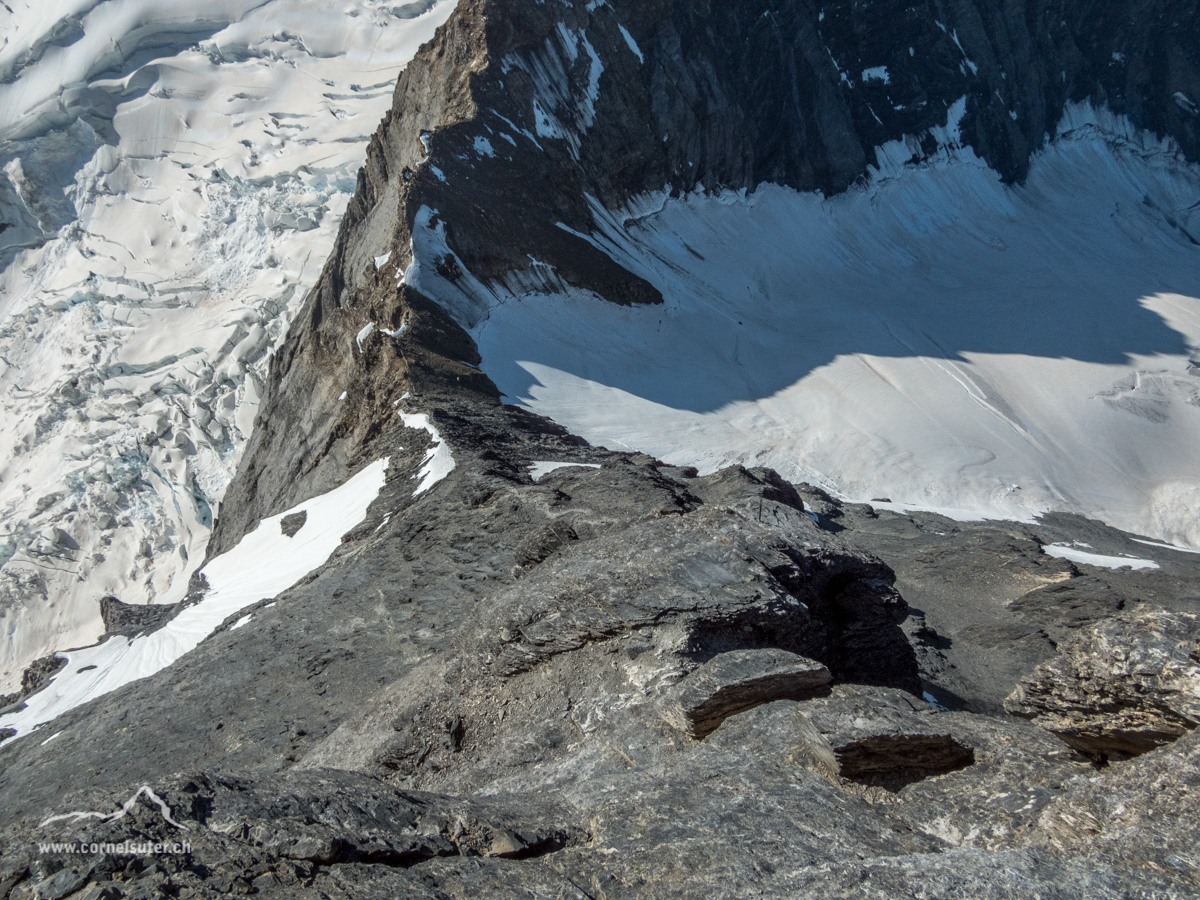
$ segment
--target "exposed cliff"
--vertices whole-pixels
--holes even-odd
[[[388,461],[361,513],[297,582],[239,606],[203,641],[144,676],[78,705],[0,749],[0,799],[7,839],[0,857],[0,896],[87,896],[486,897],[917,896],[1191,896],[1200,890],[1190,798],[1200,778],[1192,711],[1157,729],[1153,702],[1138,708],[1137,726],[1154,736],[1108,767],[1058,737],[1067,695],[1082,709],[1108,701],[1077,671],[1079,648],[1103,641],[1114,660],[1192,648],[1199,571],[1188,553],[1161,547],[1152,572],[1111,571],[1046,555],[1045,546],[1086,536],[1095,561],[1145,550],[1132,536],[1075,517],[1049,517],[1036,523],[965,523],[850,504],[764,468],[727,467],[707,475],[639,453],[595,447],[547,419],[502,402],[469,332],[506,293],[586,289],[616,305],[655,305],[660,293],[590,239],[602,216],[629,213],[647,192],[754,188],[769,182],[833,195],[883,164],[874,148],[905,140],[907,166],[970,147],[1007,181],[1019,181],[1071,100],[1106,106],[1200,158],[1192,99],[1200,96],[1200,47],[1194,3],[789,3],[782,0],[466,0],[398,80],[393,109],[375,134],[332,258],[277,355],[248,453],[219,513],[206,571],[174,621],[222,596],[229,560],[268,567],[329,524],[333,488]],[[172,841],[183,834],[190,849],[151,861],[39,854],[33,841]],[[1189,633],[1170,639],[1111,623],[1137,603]],[[138,618],[110,640],[147,640],[157,632]],[[1021,683],[1030,703],[1008,717],[1001,703]],[[1192,688],[1194,656],[1171,683],[1172,697]],[[111,813],[144,782],[158,792]],[[100,822],[71,810],[110,810]]]
[[[1066,103],[1090,100],[1179,145],[1187,160],[1200,160],[1200,45],[1195,4],[1162,0],[1144,5],[1075,3],[813,3],[764,0],[743,3],[641,2],[568,3],[525,0],[463,0],[456,12],[398,79],[391,112],[375,134],[332,256],[300,319],[273,360],[267,398],[243,465],[223,506],[210,553],[229,548],[254,521],[340,479],[353,461],[381,455],[397,396],[442,391],[450,377],[490,405],[495,389],[472,368],[479,356],[462,330],[486,315],[490,284],[552,290],[561,284],[584,287],[616,303],[655,303],[659,292],[582,237],[595,231],[593,202],[613,211],[650,190],[751,189],[766,182],[832,194],[843,190],[877,164],[876,147],[903,140],[913,163],[946,152],[948,144],[969,146],[1006,180],[1021,180],[1035,151],[1055,133]],[[371,321],[380,329],[359,353],[353,338]],[[959,115],[957,136],[945,126]],[[351,402],[332,402],[345,390]]]

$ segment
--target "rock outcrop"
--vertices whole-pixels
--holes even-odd
[[[823,665],[785,651],[749,650],[726,652],[718,655],[688,675],[670,690],[664,703],[663,716],[670,724],[695,738],[705,737],[731,716],[765,703],[784,699],[797,700],[808,699],[826,689],[831,679],[830,673]]]
[[[1059,656],[1040,666],[1016,688],[1004,705],[1011,713],[1031,719],[1083,753],[1102,761],[1127,759],[1173,741],[1200,725],[1200,617],[1147,609],[1135,615],[1110,618],[1059,646]]]

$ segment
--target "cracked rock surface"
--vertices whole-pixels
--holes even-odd
[[[1083,753],[1098,759],[1127,759],[1177,739],[1200,725],[1200,619],[1195,615],[1173,614],[1160,610],[1146,610],[1134,615],[1124,615],[1104,621],[1058,646],[1058,656],[1041,665],[1020,683],[1004,704],[1010,712],[1034,721]]]

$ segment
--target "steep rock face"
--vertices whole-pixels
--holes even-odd
[[[470,366],[479,357],[458,325],[472,326],[485,314],[489,283],[534,290],[574,285],[618,303],[655,303],[658,291],[586,240],[599,205],[612,211],[649,190],[752,189],[767,180],[803,190],[841,191],[878,163],[875,147],[903,139],[905,157],[917,162],[961,143],[970,146],[1007,180],[1020,180],[1034,151],[1054,132],[1066,101],[1092,100],[1177,143],[1188,159],[1199,159],[1200,46],[1195,5],[1164,0],[1139,4],[951,4],[751,2],[539,3],[529,0],[466,0],[400,77],[390,112],[375,135],[333,253],[301,316],[273,361],[263,413],[217,524],[210,554],[227,549],[257,519],[340,479],[357,460],[382,453],[395,397],[445,389],[447,374],[486,403],[495,401],[494,388]],[[402,337],[376,331],[358,348],[353,338],[371,322]],[[337,414],[333,400],[344,390],[351,399]],[[434,307],[420,293],[437,295]]]

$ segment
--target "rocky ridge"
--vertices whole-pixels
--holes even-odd
[[[1103,549],[1136,550],[1132,537],[1077,519],[968,524],[844,503],[768,470],[733,467],[705,477],[646,456],[591,447],[553,423],[501,402],[466,331],[477,289],[428,296],[420,287],[548,277],[583,286],[617,303],[654,302],[653,290],[557,223],[587,234],[590,194],[611,208],[662,184],[747,187],[765,180],[838,191],[864,172],[870,146],[920,133],[913,155],[938,153],[936,128],[964,93],[963,140],[1014,179],[1067,98],[1101,97],[1196,155],[1194,125],[1162,87],[1192,91],[1194,48],[1154,17],[1187,23],[1188,10],[1163,3],[1132,13],[1120,83],[1104,58],[1127,18],[1068,4],[1061,10],[897,7],[810,6],[803,4],[465,2],[398,82],[394,109],[375,136],[335,253],[278,355],[244,463],[222,506],[209,557],[229,549],[263,517],[285,510],[383,455],[392,460],[380,496],[326,564],[277,597],[263,599],[244,628],[230,621],[176,664],[61,716],[51,727],[0,747],[0,806],[4,812],[0,897],[288,896],[340,897],[941,896],[1194,896],[1200,893],[1191,797],[1200,779],[1197,734],[1176,714],[1170,741],[1126,761],[1085,756],[1053,718],[1129,688],[1118,665],[1081,670],[1088,648],[1102,642],[1114,658],[1169,657],[1194,644],[1200,570],[1187,554],[1168,552],[1156,573],[1094,570],[1043,554],[1042,547],[1074,534]],[[875,124],[868,78],[842,81],[851,61],[910,81],[930,109]],[[191,848],[173,856],[38,854],[34,841],[183,841]],[[396,412],[428,414],[456,463],[428,492],[417,487],[432,439]],[[143,793],[123,817],[100,823],[67,816],[71,810],[114,810],[145,783],[171,813]],[[992,79],[1025,63],[1036,71],[1002,81],[1022,114],[992,105]],[[1173,697],[1196,696],[1195,671],[1182,663],[1171,670]],[[413,258],[422,228],[445,236],[441,258]],[[776,94],[801,83],[813,96],[788,108]],[[1174,60],[1167,80],[1145,74],[1149,58]],[[548,460],[566,465],[535,478],[530,466]],[[1002,713],[1014,689],[1024,716]],[[1136,712],[1162,717],[1153,695]],[[876,52],[884,35],[904,52]],[[807,64],[791,81],[779,69]]]

